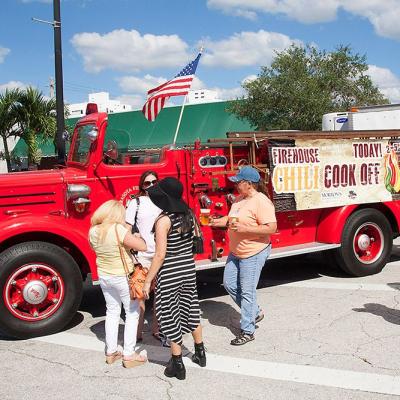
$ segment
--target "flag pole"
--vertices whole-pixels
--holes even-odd
[[[188,94],[186,94],[181,108],[180,115],[178,121],[176,130],[173,141],[172,147],[174,148],[176,144],[177,137],[179,130],[182,118],[182,117],[186,102],[187,102]],[[199,50],[199,54],[201,55],[203,53],[204,49],[204,48],[202,45]]]
[[[172,147],[175,147],[176,143],[176,141],[177,137],[181,122],[184,108],[185,106],[188,95],[185,95],[183,103],[181,107],[180,115],[178,121],[176,130],[173,141]]]

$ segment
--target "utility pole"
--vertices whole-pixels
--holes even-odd
[[[65,148],[65,136],[64,113],[63,86],[62,56],[61,39],[61,25],[60,4],[60,0],[53,0],[53,21],[47,21],[35,18],[32,18],[33,21],[52,25],[54,30],[54,45],[55,67],[56,110],[57,130],[55,140],[55,144],[57,151],[58,164],[65,165],[65,157],[66,153]],[[50,82],[50,91],[52,87]]]
[[[53,0],[53,9],[54,21],[53,25],[54,31],[54,41],[55,63],[56,100],[57,131],[55,140],[58,156],[58,163],[64,165],[66,152],[65,149],[65,141],[64,134],[65,136],[64,113],[63,86],[62,54],[61,41],[61,23],[60,0]]]

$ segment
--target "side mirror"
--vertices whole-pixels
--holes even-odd
[[[98,130],[95,128],[94,128],[87,132],[87,134],[88,140],[92,143],[96,141],[98,136]]]
[[[118,148],[117,144],[114,140],[110,140],[108,142],[107,141],[106,150],[104,154],[107,158],[115,162],[117,162],[118,156]]]

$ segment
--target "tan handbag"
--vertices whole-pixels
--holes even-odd
[[[130,292],[130,298],[133,300],[137,299],[141,300],[145,298],[143,292],[144,283],[147,275],[147,273],[139,262],[134,254],[132,254],[136,261],[133,273],[129,273],[129,268],[128,268],[124,250],[121,244],[116,223],[115,227],[115,231],[116,235],[121,259],[124,267]]]

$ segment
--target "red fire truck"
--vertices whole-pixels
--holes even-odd
[[[87,115],[78,121],[73,134],[66,168],[0,175],[0,329],[8,335],[25,338],[57,332],[71,320],[80,305],[83,279],[90,273],[94,284],[98,278],[95,263],[95,256],[87,240],[91,214],[104,201],[115,197],[126,204],[137,191],[139,178],[143,170],[152,169],[161,177],[176,176],[184,183],[184,198],[198,215],[201,208],[208,208],[215,217],[226,215],[236,195],[234,187],[227,178],[236,173],[241,166],[251,164],[260,171],[277,211],[278,231],[272,238],[273,251],[271,259],[320,251],[329,252],[329,258],[350,274],[360,276],[377,273],[385,266],[391,253],[393,237],[398,235],[400,223],[400,172],[398,158],[400,151],[400,131],[324,132],[261,132],[229,133],[225,139],[210,139],[205,145],[199,142],[178,148],[166,146],[161,149],[137,149],[134,144],[120,148],[121,137],[128,134],[107,126],[107,114],[95,112]],[[199,270],[223,266],[228,251],[226,230],[203,226],[205,253],[197,256],[196,265]]]

